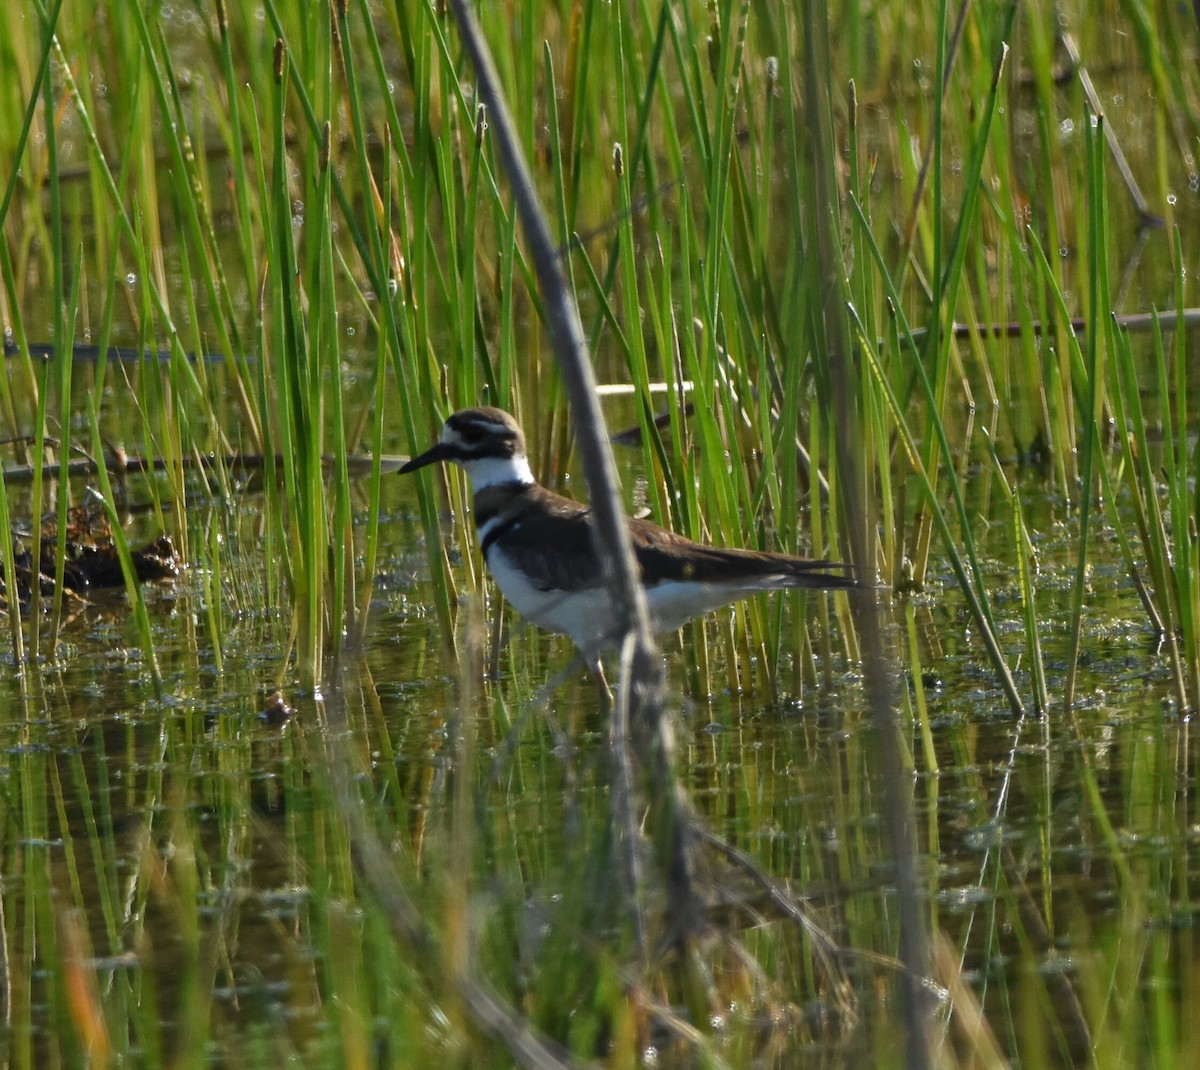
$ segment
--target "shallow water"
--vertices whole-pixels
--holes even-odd
[[[279,720],[264,711],[283,657],[278,616],[267,591],[224,618],[224,664],[217,669],[197,575],[147,589],[163,690],[157,695],[120,594],[95,598],[66,625],[57,662],[3,681],[6,718],[0,732],[8,853],[5,910],[39,932],[59,931],[80,907],[95,980],[108,999],[131,1000],[152,976],[165,1046],[183,1041],[194,982],[185,964],[209,964],[216,1040],[237,1048],[254,1029],[283,1030],[300,1046],[320,1044],[321,1010],[311,985],[320,974],[331,859],[315,856],[329,799],[312,785],[329,732],[327,701],[284,689],[295,716]],[[1051,971],[1081,988],[1105,952],[1137,937],[1174,962],[1194,918],[1191,807],[1194,759],[1190,725],[1175,714],[1168,665],[1113,550],[1114,563],[1090,572],[1083,666],[1075,711],[1014,719],[981,654],[952,577],[936,575],[926,591],[890,600],[891,636],[899,665],[905,663],[906,613],[914,618],[937,768],[932,767],[915,723],[909,737],[931,920],[988,1008],[1011,1015],[1026,969]],[[793,692],[790,656],[783,657],[774,694],[759,666],[749,666],[750,691],[704,695],[690,689],[698,633],[663,642],[672,698],[678,709],[682,773],[696,804],[718,836],[748,852],[808,898],[821,922],[848,957],[879,947],[878,917],[889,899],[871,726],[856,668],[837,652],[825,680]],[[605,724],[595,691],[581,675],[557,688],[546,712],[533,708],[534,693],[571,659],[567,644],[509,620],[497,665],[467,710],[474,726],[484,836],[506,845],[493,876],[475,874],[482,893],[511,894],[522,871],[530,904],[551,893],[581,812],[605,804]],[[365,649],[347,655],[342,701],[353,747],[373,769],[369,787],[420,859],[429,827],[443,825],[452,803],[452,726],[460,715],[459,674],[429,613],[412,485],[398,478],[388,487],[384,546]],[[1074,547],[1071,522],[1062,518],[1037,537],[1039,615],[1051,696],[1062,688]],[[988,556],[984,565],[1004,642],[1018,652],[1024,636],[1010,562]],[[55,1020],[31,944],[7,951],[26,971],[34,1022]],[[718,614],[705,625],[712,680],[724,679]],[[898,669],[898,702],[912,719],[914,682]],[[1105,829],[1079,775],[1086,764],[1094,775]],[[253,499],[245,499],[238,522],[254,528]],[[249,551],[238,571],[262,574]],[[807,628],[820,629],[809,598]]]
[[[448,523],[461,597],[456,644],[465,653],[472,628],[485,630],[482,671],[454,658],[433,614],[413,481],[393,476],[385,483],[381,547],[364,647],[345,652],[322,696],[298,691],[288,649],[290,612],[279,563],[265,544],[261,499],[248,490],[218,505],[197,494],[186,515],[188,541],[203,546],[215,528],[227,550],[215,606],[198,571],[146,589],[162,688],[156,687],[122,593],[95,595],[68,619],[53,660],[23,669],[0,653],[0,827],[4,828],[2,985],[6,1019],[32,1026],[0,1037],[5,1063],[26,1045],[37,1055],[79,1011],[61,978],[78,965],[128,1047],[154,1066],[207,1035],[211,1062],[337,1064],[345,947],[383,960],[386,934],[370,927],[326,782],[327,750],[344,743],[360,764],[359,788],[436,920],[452,916],[439,894],[460,875],[452,833],[460,773],[470,782],[476,837],[466,867],[474,955],[536,1005],[538,971],[548,971],[563,934],[555,927],[610,795],[605,719],[589,679],[571,676],[541,709],[537,694],[570,660],[569,644],[521,625],[467,577],[479,570]],[[889,600],[886,627],[913,776],[929,921],[942,949],[937,984],[952,985],[955,962],[1007,1051],[1030,1018],[1043,1021],[1056,1065],[1082,1060],[1091,1042],[1078,1031],[1077,1004],[1091,1021],[1139,1022],[1131,1064],[1156,1044],[1153,1008],[1178,1019],[1178,1050],[1187,1051],[1200,957],[1193,943],[1197,837],[1193,732],[1177,709],[1169,659],[1136,597],[1107,516],[1093,533],[1075,709],[1062,711],[1078,526],[1076,454],[1038,458],[1033,437],[1045,404],[1016,344],[988,339],[989,369],[963,344],[975,404],[956,398],[947,425],[1000,635],[1024,695],[1031,691],[1010,513],[989,446],[1020,495],[1039,570],[1036,604],[1051,710],[1015,719],[984,655],[957,584],[935,545],[925,589]],[[821,596],[765,600],[807,635],[815,660],[786,643],[774,680],[749,649],[729,639],[728,612],[662,642],[685,784],[713,832],[789,883],[841,950],[867,1018],[888,1000],[895,922],[877,768],[877,736],[841,625]],[[1172,305],[1169,230],[1148,231],[1143,245],[1121,187],[1113,180],[1112,277],[1121,277],[1123,312]],[[874,211],[903,218],[902,139],[910,129],[895,99],[863,106],[864,145],[896,169],[877,176]],[[348,411],[368,403],[374,342],[363,308],[349,300],[339,312]],[[428,1051],[415,1041],[407,1065],[455,1044],[453,1011],[434,1005],[415,965],[407,988],[380,969],[380,986],[421,1007]],[[1152,162],[1156,138],[1121,70],[1101,91],[1130,156]],[[847,1028],[819,1047],[814,1064],[859,1066],[879,1036]],[[762,1064],[787,1066],[819,1030],[762,1027]],[[1175,168],[1168,182],[1172,220],[1189,234],[1200,211],[1196,179]],[[790,949],[741,917],[745,939],[787,988]],[[385,1052],[396,1004],[372,992],[370,1036]],[[1069,287],[1086,287],[1074,235],[1058,251]],[[1022,110],[1002,121],[1036,154],[1036,114]],[[53,323],[50,287],[31,294],[25,321]],[[67,214],[87,230],[88,190],[66,190]],[[1135,339],[1146,398],[1156,390],[1149,342]],[[102,419],[120,442],[124,397],[117,387]],[[1059,128],[1064,155],[1082,153],[1081,124]],[[249,285],[232,302],[249,321],[258,311]],[[916,713],[921,684],[932,734],[927,749]],[[637,460],[619,456],[626,488],[637,485]],[[729,1016],[762,1014],[763,1001],[748,997]],[[611,350],[601,351],[600,369],[624,377]],[[609,409],[614,427],[633,422],[628,405]],[[115,342],[140,343],[133,326],[118,324]],[[384,449],[403,451],[393,414]],[[946,178],[950,191],[963,161],[952,153]],[[473,765],[456,748],[462,734],[473,741]],[[167,230],[166,273],[180,274]],[[282,716],[270,697],[278,687],[293,713]],[[1032,359],[1057,362],[1049,340]],[[912,540],[912,504],[898,537]],[[1134,1009],[1104,1018],[1105,1001]],[[103,294],[99,267],[84,282]],[[983,264],[980,291],[997,285]],[[1111,990],[1134,977],[1137,991]]]

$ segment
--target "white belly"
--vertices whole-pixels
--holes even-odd
[[[513,566],[497,546],[489,553],[488,564],[493,579],[507,600],[521,616],[546,631],[568,635],[579,649],[589,656],[595,655],[608,644],[613,618],[612,603],[606,588],[598,587],[569,592],[540,590],[528,581],[526,574]]]
[[[596,587],[569,592],[540,590],[528,581],[526,574],[513,566],[498,546],[492,548],[487,561],[493,579],[508,601],[522,617],[547,631],[567,635],[587,657],[595,657],[614,644],[612,600],[606,587]],[[673,632],[694,617],[745,597],[754,592],[725,585],[688,582],[665,582],[645,590],[654,633]]]

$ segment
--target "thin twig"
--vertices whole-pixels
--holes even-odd
[[[621,659],[628,696],[634,756],[645,756],[646,782],[651,791],[655,842],[664,855],[671,898],[670,916],[678,922],[695,917],[689,845],[675,773],[673,734],[663,708],[663,670],[650,629],[648,608],[641,584],[618,488],[615,464],[605,432],[596,384],[577,307],[562,272],[559,253],[543,213],[507,107],[496,70],[468,0],[450,0],[462,41],[477,74],[479,97],[488,109],[489,125],[502,165],[508,176],[542,294],[547,327],[571,405],[594,521],[593,536],[610,594],[618,635],[633,634],[632,655]]]
[[[1115,164],[1130,195],[1136,210],[1147,225],[1162,227],[1164,223],[1162,217],[1151,210],[1135,179],[1131,168],[1121,148],[1111,123],[1105,122],[1102,127],[1106,142]],[[1060,36],[1073,69],[1088,100],[1089,106],[1095,115],[1105,115],[1105,110],[1087,69],[1082,61],[1078,46],[1070,32],[1063,29]]]
[[[103,460],[90,456],[71,460],[67,466],[68,475],[74,477],[96,474],[102,467],[112,474],[135,474],[194,469],[203,471],[220,470],[256,473],[270,470],[268,455],[259,454],[230,454],[222,456],[210,454],[191,454],[172,460],[162,457],[130,456],[118,453],[106,455]],[[350,455],[346,459],[348,474],[352,479],[370,476],[376,459],[369,455]],[[3,469],[3,479],[6,484],[22,484],[33,481],[36,465],[17,465]],[[407,460],[403,456],[383,455],[378,459],[383,475],[398,471]],[[61,465],[53,460],[40,466],[44,476],[55,477],[61,472]],[[323,469],[329,474],[334,464],[334,457],[322,456]],[[282,471],[283,456],[274,455],[274,470]]]

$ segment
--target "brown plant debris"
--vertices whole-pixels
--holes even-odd
[[[121,587],[124,583],[124,572],[107,516],[93,506],[81,505],[71,509],[68,515],[62,577],[63,594],[81,600],[90,589]],[[54,594],[58,547],[57,516],[44,521],[37,543],[36,557],[30,534],[13,533],[13,544],[16,599],[21,607],[27,607],[36,582],[39,593],[48,596]],[[157,539],[131,552],[133,569],[138,581],[157,581],[179,576],[181,562],[170,538],[161,534]],[[0,573],[0,607],[6,609],[12,604],[8,577]]]

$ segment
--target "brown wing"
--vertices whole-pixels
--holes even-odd
[[[489,553],[502,552],[517,567],[532,575],[544,577],[535,585],[543,589],[577,591],[602,586],[603,580],[599,559],[593,547],[591,513],[587,507],[534,485],[517,503],[509,504],[510,516]]]
[[[715,548],[700,544],[644,520],[631,520],[630,527],[642,580],[647,586],[666,580],[737,584],[740,579],[772,586],[826,588],[856,586],[847,566],[829,561],[809,560],[788,555]],[[512,514],[499,543],[514,565],[544,576],[544,588],[577,591],[601,586],[604,582],[600,561],[592,542],[593,519],[590,508],[539,487],[532,487]]]
[[[712,547],[698,543],[646,521],[635,520],[630,523],[635,536],[635,550],[645,584],[647,573],[663,580],[684,580],[737,586],[744,580],[768,582],[773,586],[788,587],[837,588],[856,586],[856,580],[848,573],[850,566],[826,560],[812,560],[784,554]]]

